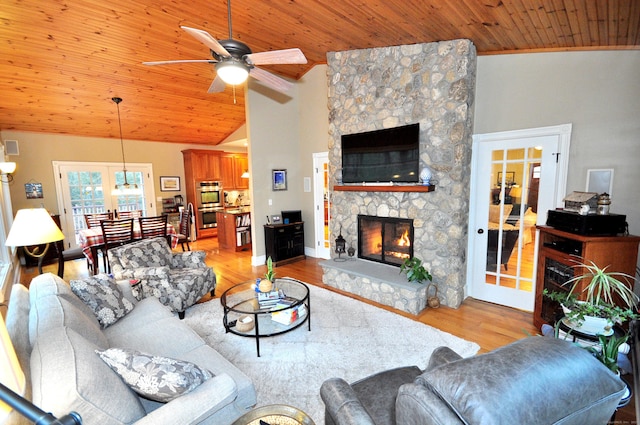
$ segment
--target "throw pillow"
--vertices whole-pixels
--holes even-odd
[[[142,353],[134,350],[117,348],[111,348],[103,351],[96,350],[96,352],[106,364],[110,366],[135,392],[149,399],[161,402],[168,402],[191,391],[207,380],[213,377],[213,373],[201,368],[190,362]]]
[[[121,318],[133,310],[134,306],[130,301],[126,299],[113,278],[105,274],[99,274],[82,279],[70,281],[71,290],[86,304],[90,307],[97,319],[103,329],[115,323]]]

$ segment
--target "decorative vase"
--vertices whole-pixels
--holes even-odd
[[[259,286],[260,293],[261,292],[266,293],[271,291],[273,287],[273,283],[270,280],[266,279],[261,279]]]
[[[429,167],[425,166],[421,171],[419,176],[422,183],[422,184],[427,186],[430,185],[430,181],[432,177],[432,172]]]

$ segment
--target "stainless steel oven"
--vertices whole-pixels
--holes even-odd
[[[223,192],[221,183],[217,181],[200,181],[196,183],[196,197],[197,209],[221,207],[223,206]]]
[[[200,229],[213,228],[217,227],[217,222],[216,213],[219,211],[224,211],[224,208],[220,207],[212,207],[210,208],[199,208],[197,209],[199,227]]]

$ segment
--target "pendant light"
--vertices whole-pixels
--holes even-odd
[[[127,175],[123,141],[121,122],[119,108],[119,103],[122,102],[122,98],[118,97],[113,97],[112,100],[117,106],[121,148],[122,156],[124,179],[124,183],[121,185],[116,184],[114,190],[112,191],[112,195],[132,195],[142,193],[137,184],[129,184],[127,180]]]

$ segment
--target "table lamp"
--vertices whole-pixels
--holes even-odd
[[[50,243],[60,241],[64,239],[64,235],[53,219],[46,209],[42,208],[36,208],[32,209],[24,209],[18,210],[6,240],[6,246],[23,247],[25,252],[32,257],[38,259],[38,271],[42,275],[42,261],[48,250]],[[61,269],[59,265],[63,264],[62,253],[58,248],[58,255],[59,273]],[[29,247],[46,244],[43,251],[39,253],[39,247],[29,249]]]

